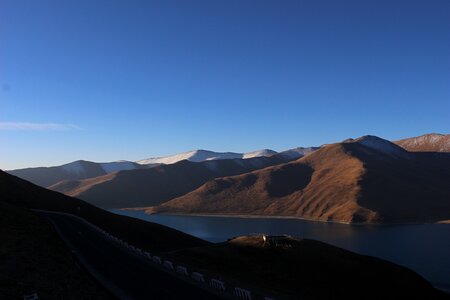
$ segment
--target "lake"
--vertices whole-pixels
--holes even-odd
[[[131,211],[111,210],[112,212],[137,218],[171,227],[206,240],[213,242],[221,242],[235,236],[262,233],[273,235],[288,234],[296,237],[313,239],[321,241],[359,253],[378,257],[407,267],[417,272],[437,287],[450,292],[450,224],[389,225],[353,225],[307,221],[295,219],[261,218],[221,217],[197,216],[163,215],[148,215],[141,211]]]

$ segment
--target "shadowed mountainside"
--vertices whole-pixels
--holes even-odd
[[[220,178],[207,182],[197,190],[157,206],[147,209],[147,213],[186,213],[203,214],[289,216],[326,221],[335,221],[348,223],[357,222],[433,222],[450,218],[450,155],[446,153],[410,153],[390,142],[373,136],[367,136],[354,140],[350,139],[341,143],[327,145],[305,157],[290,163],[275,166],[236,176]]]
[[[240,174],[270,166],[287,162],[300,156],[284,155],[277,154],[269,157],[258,157],[246,159],[229,159],[195,162],[184,160],[174,164],[162,165],[153,168],[137,170],[123,171],[89,179],[63,181],[48,188],[61,192],[67,195],[80,198],[90,203],[103,208],[122,208],[139,207],[156,205],[187,193],[196,189],[209,180],[220,177]]]
[[[73,180],[90,178],[100,176],[117,171],[146,168],[149,166],[143,166],[136,163],[126,161],[122,161],[106,163],[97,163],[83,160],[79,160],[64,165],[51,167],[43,167],[19,169],[7,171],[10,174],[21,178],[43,187],[47,187],[63,180]]]
[[[396,144],[411,152],[450,152],[450,134],[445,135],[443,134],[425,134],[417,137],[413,137],[395,141]]]

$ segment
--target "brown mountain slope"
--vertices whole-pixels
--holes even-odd
[[[216,179],[208,182],[193,192],[147,210],[151,213],[236,214],[278,216],[289,216],[326,221],[351,222],[389,222],[436,221],[450,218],[450,155],[437,153],[410,153],[392,143],[373,136],[368,136],[359,139],[328,145],[303,158],[296,161],[237,176]]]
[[[164,226],[128,217],[116,215],[100,209],[81,200],[39,187],[31,183],[1,171],[0,172],[0,196],[1,200],[12,205],[25,208],[49,210],[69,213],[80,216],[125,241],[144,249],[152,249],[156,251],[165,251],[196,246],[208,245],[209,243],[194,237]]]
[[[124,171],[84,180],[77,180],[63,181],[48,188],[85,200],[90,203],[103,208],[114,208],[137,207],[156,205],[192,191],[211,179],[219,177],[235,175],[290,161],[291,159],[282,155],[275,155],[268,157],[259,157],[247,159],[233,159],[206,161],[197,163],[185,160],[174,164],[164,165],[148,169]]]
[[[427,134],[416,137],[408,138],[400,140],[393,142],[409,151],[414,152],[450,152],[450,134],[445,135],[443,134]]]

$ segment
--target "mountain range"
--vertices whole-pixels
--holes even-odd
[[[119,161],[102,163],[80,160],[58,166],[17,169],[6,171],[9,173],[44,187],[48,187],[57,183],[63,180],[77,180],[91,178],[125,170],[143,169],[157,166],[163,164],[173,164],[183,160],[187,160],[193,162],[201,162],[209,160],[234,159],[245,159],[259,157],[267,157],[278,153],[286,157],[294,159],[318,149],[319,147],[296,148],[280,152],[268,149],[264,149],[246,153],[224,152],[217,152],[206,150],[195,150],[167,156],[146,158],[135,162],[129,161]],[[450,135],[438,134],[434,133],[400,140],[393,142],[409,151],[416,152],[450,152]]]
[[[168,156],[144,159],[136,162],[126,161],[121,161],[101,163],[80,160],[58,166],[17,169],[6,171],[9,173],[29,181],[43,187],[48,187],[64,180],[78,180],[91,178],[105,175],[120,171],[152,168],[164,164],[173,164],[183,160],[194,162],[200,162],[212,160],[235,159],[247,159],[259,157],[267,157],[276,154],[278,152],[268,149],[264,149],[247,153],[219,152],[215,152],[206,150],[196,150]],[[284,157],[292,159],[297,158],[310,152],[316,149],[316,147],[303,148],[299,147],[278,153]]]
[[[231,159],[244,159],[265,156],[270,156],[278,152],[268,149],[263,149],[257,151],[246,153],[222,152],[217,152],[205,150],[195,150],[169,156],[161,157],[150,158],[137,161],[137,163],[142,164],[172,164],[178,162],[182,160],[186,160],[194,162],[200,162],[208,160]]]
[[[365,136],[357,139],[349,139],[341,143],[329,144],[298,160],[235,176],[214,179],[206,183],[194,191],[154,207],[146,209],[150,213],[179,213],[233,215],[252,215],[296,217],[315,220],[350,223],[365,222],[434,222],[450,218],[450,153],[409,152],[393,143],[374,136]]]
[[[447,183],[450,179],[449,156],[449,135],[427,134],[392,142],[373,136],[367,136],[319,147],[297,148],[277,153],[267,149],[246,153],[220,152],[197,150],[165,157],[151,158],[135,162],[123,161],[108,163],[99,163],[79,161],[56,167],[12,170],[10,173],[70,196],[78,197],[102,208],[134,208],[143,209],[150,213],[173,213],[280,216],[349,223],[360,222],[432,222],[450,219],[450,191]]]
[[[156,205],[187,193],[199,187],[206,182],[215,178],[241,174],[274,165],[287,162],[299,157],[300,154],[288,156],[276,154],[268,157],[264,156],[245,159],[231,159],[209,160],[198,162],[183,160],[173,164],[164,164],[151,168],[117,172],[84,180],[64,180],[48,188],[52,190],[64,193],[70,196],[76,197],[103,208],[118,208]]]

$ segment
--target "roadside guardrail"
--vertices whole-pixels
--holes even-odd
[[[152,255],[148,252],[132,245],[109,233],[95,225],[78,216],[66,213],[49,211],[39,210],[35,209],[35,211],[48,212],[65,215],[79,219],[82,222],[94,229],[106,238],[118,244],[136,255],[143,257],[153,264],[160,265],[170,272],[175,272],[176,274],[184,276],[194,281],[198,284],[205,285],[204,287],[211,290],[211,288],[220,293],[227,293],[239,299],[249,300],[253,300],[253,294],[250,290],[239,287],[232,287],[225,284],[225,282],[215,278],[206,279],[203,273],[192,271],[189,277],[189,270],[184,266],[180,265],[176,265],[171,261],[161,258],[160,256]],[[24,296],[25,300],[34,300],[38,299],[36,294]],[[257,297],[257,299],[272,300],[276,300],[270,297]],[[36,299],[32,297],[35,295]]]

